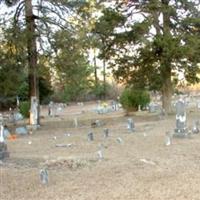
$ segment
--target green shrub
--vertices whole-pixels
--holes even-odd
[[[120,102],[125,110],[128,111],[133,111],[137,110],[139,105],[143,108],[150,102],[150,96],[148,92],[144,90],[135,89],[127,88],[122,93],[120,97]]]
[[[20,104],[19,108],[20,112],[23,116],[23,117],[28,118],[29,117],[30,105],[29,101],[22,101],[24,102],[20,102]]]

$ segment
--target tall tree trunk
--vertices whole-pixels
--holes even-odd
[[[164,72],[162,74],[163,85],[162,88],[162,106],[165,110],[165,112],[169,114],[170,113],[172,112],[171,100],[173,91],[172,83],[171,78],[171,68],[169,67],[165,68],[167,67],[163,66],[164,68]]]
[[[30,114],[30,125],[39,125],[39,91],[38,87],[37,68],[37,50],[36,45],[35,20],[35,16],[33,15],[33,11],[32,0],[25,0],[25,15],[26,19],[27,35],[27,48],[28,54],[29,74],[29,92],[31,105]]]
[[[171,101],[173,89],[172,85],[171,76],[171,58],[166,54],[164,53],[168,51],[166,46],[162,46],[163,50],[161,62],[161,66],[162,84],[162,105],[166,112],[166,113],[170,113],[172,112]],[[169,37],[171,37],[170,28],[170,16],[169,0],[162,0],[163,8],[163,39],[165,39]]]
[[[95,47],[93,52],[94,54],[93,60],[94,64],[94,71],[95,83],[95,87],[97,87],[98,83],[97,69],[96,58],[96,50]]]
[[[103,81],[104,95],[104,101],[106,98],[106,66],[105,59],[103,59]]]

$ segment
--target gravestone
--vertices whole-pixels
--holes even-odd
[[[9,157],[9,152],[7,150],[7,144],[5,143],[4,134],[4,129],[3,125],[1,125],[0,130],[0,160],[2,160],[8,157]]]
[[[98,157],[98,158],[100,161],[103,160],[103,152],[101,148],[100,151],[99,149],[97,153]]]
[[[118,106],[118,102],[114,100],[112,102],[111,100],[111,105],[113,110],[116,111],[119,109]]]
[[[26,127],[18,127],[15,129],[15,133],[18,135],[27,135],[28,133],[28,131]]]
[[[192,128],[192,133],[194,134],[198,134],[200,132],[199,127],[199,121],[195,121]]]
[[[155,113],[156,111],[156,104],[152,103],[150,103],[149,106],[149,112],[151,113]]]
[[[74,125],[76,129],[78,126],[78,120],[75,116],[74,121]]]
[[[110,129],[106,128],[102,131],[104,131],[104,138],[107,138],[109,135],[109,130]]]
[[[123,142],[122,138],[119,137],[115,140],[120,144],[124,143]]]
[[[135,126],[132,118],[128,118],[127,123],[128,121],[127,128],[128,130],[132,132],[136,131],[135,130]]]
[[[176,109],[176,126],[174,136],[183,137],[187,136],[188,130],[186,124],[186,105],[183,99],[179,99],[176,103],[175,105]]]
[[[17,112],[15,113],[14,114],[14,120],[15,122],[21,120],[23,120],[23,115],[21,113]]]
[[[93,141],[94,140],[94,136],[92,132],[91,131],[88,135],[88,141]]]
[[[48,184],[49,181],[48,172],[46,168],[42,169],[40,171],[40,179],[43,185],[44,184]]]
[[[53,117],[55,116],[55,106],[53,101],[49,101],[51,102],[48,104],[48,116]]]
[[[172,138],[169,132],[166,132],[165,139],[165,144],[166,146],[170,146],[172,142]]]

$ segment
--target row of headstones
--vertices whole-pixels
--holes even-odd
[[[118,101],[112,100],[110,104],[103,102],[105,103],[101,103],[101,101],[98,101],[98,103],[95,109],[95,112],[99,114],[104,114],[114,111],[118,111],[121,107],[121,105]]]
[[[127,123],[127,128],[130,132],[134,132],[135,130],[135,125],[132,118],[128,118]],[[103,131],[103,137],[106,138],[109,136],[109,129],[107,128],[106,127]],[[93,132],[90,132],[88,135],[88,141],[93,141],[94,140],[94,136]]]
[[[193,130],[188,130],[187,123],[187,118],[186,107],[186,103],[183,99],[179,99],[176,103],[176,123],[175,134],[173,135],[183,137],[190,135],[192,133],[196,134],[199,133],[199,122],[198,120],[194,122],[192,129]]]
[[[66,106],[66,104],[60,103],[54,103],[53,101],[49,101],[51,102],[48,104],[48,116],[53,117],[57,116],[59,113],[63,111],[63,110]]]

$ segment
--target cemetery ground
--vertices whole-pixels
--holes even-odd
[[[127,118],[122,110],[111,112],[104,114],[98,114],[92,111],[96,104],[89,104],[84,106],[76,105],[66,107],[63,112],[56,117],[51,117],[47,116],[47,108],[42,109],[41,128],[31,134],[24,136],[20,136],[13,140],[7,140],[8,149],[10,153],[10,157],[0,164],[0,200],[98,200],[141,200],[139,199],[157,200],[174,199],[179,200],[187,199],[194,200],[200,199],[200,192],[199,188],[200,182],[200,134],[193,135],[189,138],[173,138],[171,146],[165,146],[165,134],[167,130],[173,132],[175,125],[175,115],[166,116],[162,120],[156,113],[140,112],[133,113],[129,117],[133,118],[135,125],[135,132],[130,133],[127,129]],[[200,113],[197,109],[193,108],[187,111],[188,126],[192,126],[193,120],[199,120]],[[48,184],[41,184],[39,173],[45,166],[48,170],[49,180]],[[89,132],[94,132],[94,141],[88,141],[87,136]],[[103,137],[103,129],[108,127],[109,131],[108,139]],[[91,122],[94,120],[99,120],[99,126],[91,128]],[[101,148],[103,155],[103,159],[99,159],[98,152]],[[74,118],[77,118],[78,126],[75,128]]]

